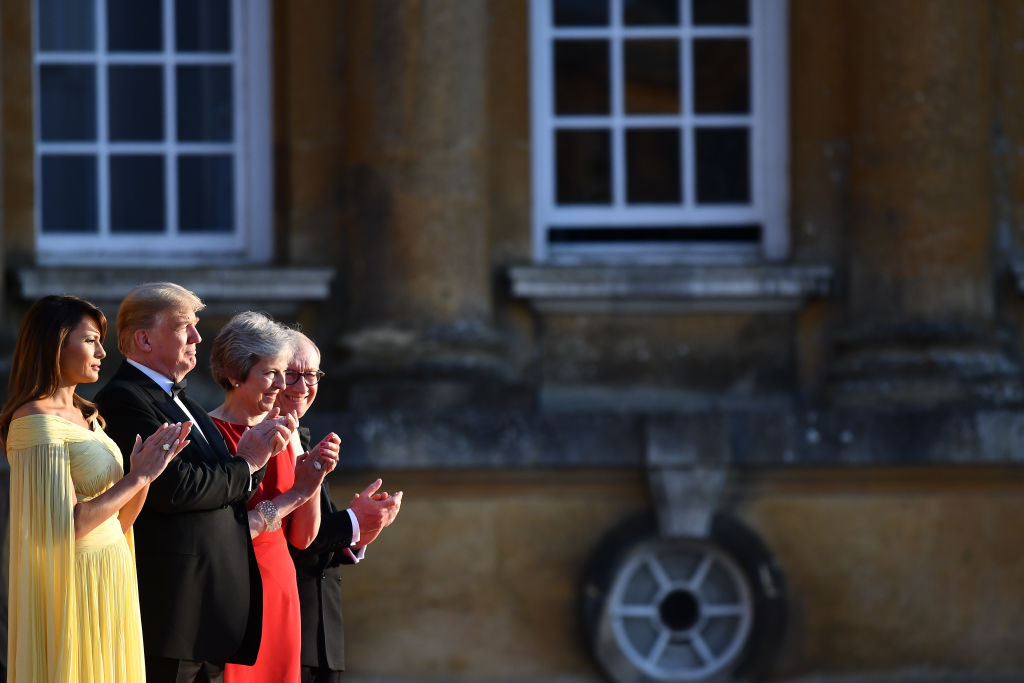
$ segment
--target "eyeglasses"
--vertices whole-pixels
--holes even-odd
[[[299,379],[301,377],[307,386],[315,386],[325,374],[323,371],[309,371],[301,373],[293,370],[287,370],[285,373],[285,381],[287,385],[294,385]]]

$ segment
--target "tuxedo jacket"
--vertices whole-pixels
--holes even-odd
[[[188,445],[151,484],[146,501],[134,525],[142,626],[147,656],[221,663],[229,662],[252,664],[258,653],[262,619],[262,587],[248,528],[246,502],[266,469],[251,477],[247,462],[229,453],[218,430],[201,406],[182,394],[178,396],[191,413],[203,435],[193,426]],[[121,449],[127,471],[136,433],[145,439],[164,423],[184,422],[189,418],[155,382],[125,361],[111,380],[96,394],[95,401],[107,424],[106,431]]]
[[[318,534],[308,548],[301,550],[289,546],[295,564],[301,615],[301,666],[318,667],[325,663],[330,670],[344,670],[344,629],[342,613],[341,576],[340,564],[352,564],[352,559],[344,551],[351,544],[353,532],[351,519],[346,509],[339,510],[331,499],[328,486],[325,480],[320,489],[321,520]],[[309,449],[310,439],[308,429],[299,427],[300,442],[304,451]]]

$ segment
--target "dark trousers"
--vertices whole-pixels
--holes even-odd
[[[148,683],[223,683],[224,677],[224,665],[205,662],[201,662],[146,656],[146,675]]]
[[[319,667],[301,666],[301,683],[342,683],[342,671],[331,670],[325,667]]]

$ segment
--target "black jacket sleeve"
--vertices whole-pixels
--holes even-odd
[[[194,432],[190,437],[191,444],[183,450],[152,483],[147,498],[146,506],[161,512],[185,512],[218,509],[239,501],[246,501],[251,494],[250,486],[255,487],[256,481],[251,479],[248,465],[243,459],[235,457],[220,461],[203,454],[203,449],[211,446],[196,443],[204,438]],[[128,386],[110,384],[96,396],[97,405],[107,424],[106,431],[122,452],[126,470],[130,467],[130,455],[133,449],[136,433],[145,439],[163,424],[164,420],[144,397],[136,394]],[[207,439],[221,439],[220,433],[206,434]]]
[[[351,559],[343,551],[351,545],[353,533],[351,518],[346,509],[338,510],[331,497],[326,479],[320,488],[320,507],[321,517],[319,530],[317,535],[308,547],[304,549],[290,548],[297,567],[320,572],[324,567],[352,563]],[[299,432],[300,444],[304,451],[309,449],[311,440],[308,429],[300,427]]]

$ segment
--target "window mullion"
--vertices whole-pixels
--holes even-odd
[[[763,90],[761,74],[759,72],[759,65],[764,61],[758,57],[761,47],[761,43],[757,31],[751,31],[748,40],[748,71],[751,75],[750,84],[748,121],[745,125],[748,131],[748,163],[750,202],[757,211],[763,208],[761,197],[761,159],[759,118],[762,114],[761,109],[761,97]],[[751,25],[761,26],[757,15],[759,2],[750,1]]]
[[[610,65],[609,73],[611,102],[610,107],[612,190],[612,208],[623,208],[626,203],[625,122],[624,103],[624,42],[622,20],[622,0],[612,0],[611,4],[610,31],[608,36]]]
[[[99,238],[103,240],[109,237],[111,216],[110,201],[110,171],[108,68],[107,47],[106,0],[97,0],[95,7],[95,19],[96,41],[95,45],[96,65],[96,74],[97,146],[96,153],[97,175],[97,202]]]
[[[240,142],[246,140],[250,133],[243,114],[249,105],[244,99],[242,84],[244,76],[240,66],[242,62],[240,56],[249,46],[243,42],[241,26],[250,18],[245,15],[240,0],[232,0],[232,11],[237,18],[232,27],[232,40],[231,65],[233,97],[233,137],[230,141],[232,149],[231,155],[234,180],[233,185],[233,224],[230,232],[239,240],[245,236],[241,226],[249,224],[248,212],[250,204],[245,190],[250,186],[246,181],[245,175],[250,166],[243,157],[243,153],[252,153],[251,147]],[[248,244],[241,245],[248,248]]]
[[[758,109],[751,125],[756,127],[757,135],[751,135],[751,148],[757,163],[751,163],[754,195],[758,210],[765,216],[765,223],[777,226],[775,230],[766,230],[763,249],[765,259],[776,261],[786,258],[790,248],[790,236],[787,226],[789,194],[788,173],[771,173],[771,167],[788,168],[788,139],[787,110],[785,94],[788,90],[788,72],[776,65],[787,63],[786,48],[788,43],[787,24],[784,19],[788,14],[787,0],[778,0],[770,5],[760,0],[751,0],[752,23],[760,29],[752,32],[752,40],[756,40],[756,51],[752,45],[751,55],[757,55],[754,71],[755,105]]]
[[[549,0],[537,0],[530,5],[531,40],[530,63],[533,96],[531,106],[533,137],[532,171],[534,260],[542,261],[547,259],[550,218],[556,209],[554,194],[555,130],[553,106],[555,81],[554,75],[553,48],[554,33],[551,17],[552,8]]]
[[[694,98],[695,94],[694,83],[695,79],[693,53],[691,0],[682,0],[680,46],[679,52],[680,62],[682,109],[682,132],[681,139],[683,147],[681,159],[683,164],[683,210],[691,210],[696,207],[696,164],[694,122]]]
[[[164,29],[163,62],[164,84],[164,122],[165,216],[167,234],[172,237],[178,235],[178,182],[177,178],[176,81],[175,42],[175,20],[172,0],[164,0],[163,5]]]

